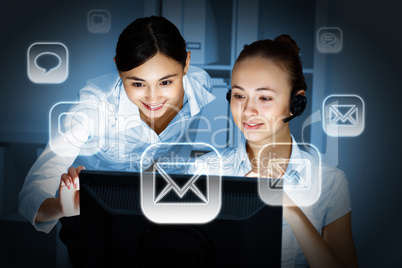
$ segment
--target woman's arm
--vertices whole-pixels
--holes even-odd
[[[18,196],[19,208],[19,213],[29,220],[37,230],[49,233],[56,224],[58,219],[64,215],[61,205],[60,196],[63,192],[60,177],[67,169],[73,165],[78,155],[82,154],[81,147],[87,142],[89,137],[97,135],[104,135],[103,129],[98,127],[99,118],[105,116],[105,111],[101,108],[105,105],[100,105],[96,107],[96,103],[107,103],[106,94],[96,85],[109,83],[105,90],[109,90],[116,82],[118,76],[114,75],[100,78],[87,83],[85,87],[81,89],[78,97],[70,108],[63,106],[54,111],[61,112],[68,108],[68,115],[64,120],[64,133],[57,131],[58,124],[51,127],[53,131],[47,146],[31,168],[25,179],[23,186]],[[55,197],[58,190],[59,196]]]
[[[322,235],[319,234],[302,210],[293,203],[285,193],[284,198],[285,205],[283,211],[283,216],[289,224],[311,268],[312,267],[356,267],[358,266],[356,254],[351,231],[351,214],[350,212],[333,222],[322,228]]]
[[[43,202],[38,211],[35,220],[36,223],[40,223],[55,220],[57,220],[62,217],[62,216],[59,199],[57,198],[48,198]]]
[[[336,254],[340,258],[346,263],[348,267],[357,267],[358,265],[357,256],[353,240],[351,225],[351,212],[347,213],[347,214],[322,228],[322,237]]]

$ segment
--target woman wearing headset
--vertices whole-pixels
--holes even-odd
[[[79,173],[83,168],[101,170],[138,170],[141,154],[149,145],[158,142],[193,141],[195,132],[188,133],[189,129],[196,128],[198,124],[194,117],[206,105],[216,98],[211,94],[212,80],[204,70],[190,66],[190,52],[186,52],[186,44],[177,27],[165,18],[152,16],[137,19],[125,28],[119,37],[114,58],[118,73],[104,76],[88,81],[84,88],[79,92],[78,101],[70,110],[74,115],[65,126],[68,137],[53,137],[30,171],[19,195],[19,211],[40,231],[49,232],[60,218],[79,215]]]
[[[299,49],[295,41],[289,35],[282,35],[273,40],[263,40],[257,41],[246,47],[240,54],[233,68],[230,90],[227,95],[234,121],[243,134],[241,143],[237,147],[225,149],[221,152],[222,160],[221,174],[249,177],[287,178],[294,174],[289,164],[296,159],[306,159],[310,160],[313,177],[321,165],[321,176],[320,187],[316,187],[319,197],[311,203],[311,191],[304,192],[299,190],[297,182],[284,180],[282,252],[282,267],[357,267],[357,259],[351,229],[351,210],[348,183],[345,174],[337,168],[319,162],[317,158],[300,149],[290,132],[288,121],[302,113],[307,101],[305,94],[307,88],[299,55]],[[270,161],[280,160],[283,173],[268,166]],[[217,167],[210,164],[209,174],[218,173]],[[212,162],[207,154],[200,158],[207,164]],[[313,184],[317,186],[317,178],[312,178]]]

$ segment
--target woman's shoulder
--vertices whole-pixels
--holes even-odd
[[[187,96],[191,111],[191,115],[193,116],[199,113],[203,107],[215,100],[217,98],[211,93],[213,86],[212,81],[208,74],[203,70],[197,67],[190,66],[189,70],[186,75],[183,79],[183,84],[186,96]]]
[[[349,185],[347,177],[344,171],[337,167],[326,162],[321,159],[322,157],[313,156],[309,153],[303,152],[302,155],[311,161],[311,165],[315,179],[318,176],[321,187],[320,199],[322,200],[328,198],[330,198],[335,195],[349,195]]]
[[[314,155],[305,151],[301,150],[300,149],[301,158],[309,160],[310,163],[312,168],[315,169],[321,173],[321,177],[327,181],[334,180],[341,180],[346,179],[346,176],[344,172],[339,168],[328,163],[324,161],[323,160],[321,154],[317,153],[317,155]]]
[[[86,85],[95,87],[102,88],[104,89],[113,87],[117,84],[120,79],[118,73],[107,73],[90,79],[89,78],[86,82]]]
[[[309,206],[303,207],[303,210],[313,224],[318,228],[325,226],[344,215],[351,210],[350,195],[349,186],[346,174],[339,168],[323,161],[320,156],[314,156],[306,152],[302,152],[301,155],[306,159],[310,160],[312,172],[311,171],[313,183],[318,183],[318,192],[311,188],[311,193],[314,193],[316,198],[314,202]]]
[[[207,72],[203,69],[199,67],[192,65],[190,65],[188,70],[187,75],[188,75],[192,77],[209,78],[211,78],[210,77]]]
[[[192,85],[196,84],[197,86],[201,86],[205,88],[207,91],[211,92],[212,90],[213,85],[212,80],[208,73],[204,70],[198,67],[190,65],[187,73],[186,76],[189,81]]]
[[[80,90],[79,94],[81,98],[85,98],[85,96],[92,96],[97,97],[100,99],[106,98],[108,97],[116,91],[121,80],[118,74],[116,73],[108,73],[103,75],[87,80],[84,87]]]
[[[311,183],[319,186],[319,191],[316,193],[321,201],[326,198],[329,198],[337,191],[343,192],[345,194],[349,194],[349,189],[348,180],[346,175],[344,171],[339,168],[328,163],[323,160],[321,154],[312,154],[303,150],[300,150],[300,158],[308,160],[309,164],[307,166],[311,171]]]

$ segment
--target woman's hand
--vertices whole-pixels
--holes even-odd
[[[79,168],[70,167],[67,173],[62,174],[59,189],[59,200],[61,216],[69,217],[70,216],[75,216],[80,214],[79,189],[79,174],[82,169],[86,168],[82,166],[77,167]]]
[[[79,179],[78,175],[82,169],[86,169],[82,166],[77,167],[79,168],[70,167],[67,173],[62,174],[60,183],[59,188],[59,197],[57,198],[55,197],[46,199],[41,205],[36,216],[35,221],[36,223],[46,222],[54,220],[57,220],[62,217],[80,215],[79,198]]]

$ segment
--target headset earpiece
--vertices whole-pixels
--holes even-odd
[[[294,96],[291,99],[290,107],[290,111],[292,115],[290,117],[283,119],[284,123],[285,123],[296,117],[301,115],[304,111],[306,107],[307,103],[307,98],[303,95],[299,95],[301,94]]]
[[[229,103],[230,103],[231,99],[231,89],[230,87],[226,94],[226,98]]]
[[[291,101],[291,105],[290,110],[293,115],[298,116],[302,114],[306,107],[307,102],[307,98],[305,96],[301,95],[297,95],[293,97]]]

